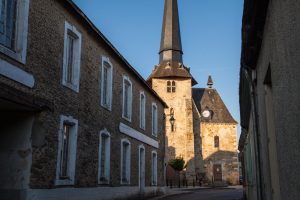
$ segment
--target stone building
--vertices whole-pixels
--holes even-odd
[[[95,199],[128,198],[139,194],[146,195],[150,193],[154,194],[162,190],[164,185],[165,124],[163,115],[166,104],[157,94],[71,0],[1,0],[0,5],[0,140],[0,199]]]
[[[239,171],[238,169],[237,144],[237,122],[233,118],[226,107],[216,89],[212,88],[213,84],[211,77],[209,75],[208,84],[208,88],[193,88],[193,99],[197,108],[201,113],[201,123],[196,123],[196,126],[200,126],[202,148],[202,152],[204,168],[208,179],[217,182],[225,182],[231,184],[238,184]]]
[[[300,71],[300,47],[300,12],[300,1],[263,0],[257,1],[253,0],[245,0],[242,30],[242,46],[240,80],[240,101],[241,121],[242,131],[239,142],[239,149],[242,155],[245,192],[247,199],[256,200],[296,200],[300,199],[300,166],[299,151],[300,138],[298,130],[300,129],[300,109],[299,105],[300,93],[300,79],[299,75]]]
[[[169,105],[165,110],[166,120],[166,161],[176,157],[182,156],[187,163],[186,172],[186,176],[190,184],[198,178],[199,173],[205,173],[209,182],[223,182],[228,181],[233,184],[237,183],[238,177],[237,149],[236,134],[236,122],[232,117],[215,89],[212,88],[212,81],[210,76],[208,88],[193,88],[197,83],[190,72],[189,68],[183,64],[179,20],[177,0],[165,0],[165,4],[161,40],[159,55],[159,64],[155,66],[151,74],[147,80],[152,87],[163,100]]]

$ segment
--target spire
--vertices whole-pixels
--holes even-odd
[[[183,52],[182,51],[180,31],[179,21],[178,8],[177,0],[165,0],[164,14],[161,39],[160,53],[159,51],[160,57],[159,64],[155,66],[151,74],[147,80],[151,85],[152,78],[179,78],[192,79],[192,85],[198,84],[191,74],[189,68],[183,64],[182,57]]]
[[[207,84],[208,88],[212,88],[213,84],[213,81],[211,75],[209,75]]]
[[[178,8],[177,0],[165,0],[164,14],[162,30],[161,39],[160,50],[159,55],[160,53],[160,63],[171,61],[171,62],[175,62],[182,63],[182,53],[183,55],[182,49],[180,31]]]

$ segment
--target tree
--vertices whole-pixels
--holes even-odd
[[[178,171],[182,171],[185,167],[185,162],[182,156],[178,157],[177,157],[174,159],[169,160],[169,164],[174,170]]]

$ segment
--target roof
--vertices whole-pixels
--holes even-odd
[[[177,0],[165,0],[164,13],[162,29],[161,37],[160,52],[159,51],[160,57],[160,64],[164,61],[175,61],[183,63],[182,62],[182,53],[183,55],[182,49],[179,20],[178,7]]]
[[[241,64],[240,76],[239,91],[240,113],[240,123],[242,127],[248,129],[249,120],[250,116],[251,105],[250,88],[251,86],[249,82],[251,79],[252,74],[250,73],[246,74],[248,70],[255,69],[260,51],[262,43],[268,7],[269,5],[269,0],[245,0],[244,5],[242,25],[242,39]]]
[[[269,3],[269,0],[244,0],[244,6],[242,24],[242,44],[241,63],[255,69],[261,46],[264,31],[264,27],[266,19],[267,11]]]
[[[62,0],[56,0],[59,2],[69,6],[71,9],[70,11],[75,13],[79,19],[81,19],[91,30],[105,42],[112,51],[114,53],[115,53],[117,57],[119,57],[121,61],[122,61],[129,71],[133,73],[138,79],[154,96],[166,107],[168,107],[164,100],[150,87],[150,86],[145,80],[130,64],[121,54],[112,44],[101,32],[91,21],[75,3],[71,0],[66,0],[60,1]]]
[[[205,110],[209,110],[211,114],[210,117],[206,118],[205,117],[201,117],[201,122],[222,123],[228,123],[237,124],[237,122],[235,121],[225,105],[220,96],[216,90],[217,89],[203,88],[193,88],[192,91],[192,96],[198,110],[199,110],[200,114]]]
[[[147,81],[149,81],[153,78],[169,78],[173,77],[184,78],[191,78],[192,80],[192,85],[196,85],[197,83],[197,82],[192,76],[189,71],[191,70],[185,66],[181,63],[175,62],[165,62],[162,64],[156,65],[151,74],[148,78]]]
[[[183,65],[182,56],[183,53],[182,48],[180,30],[179,18],[178,9],[178,5],[177,0],[165,0],[164,13],[162,29],[161,37],[160,50],[159,54],[160,56],[158,65],[156,65],[151,74],[148,78],[147,81],[151,83],[151,78],[175,78],[192,79],[192,85],[196,85],[197,83],[190,73],[190,69]]]

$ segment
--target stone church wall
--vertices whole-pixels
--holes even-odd
[[[204,163],[204,169],[208,178],[209,182],[212,182],[214,178],[213,165],[218,165],[218,164],[222,166],[222,178],[223,182],[226,182],[230,184],[238,184],[239,176],[238,162],[237,151],[236,124],[228,124],[206,123],[202,123],[201,126],[202,151]],[[214,137],[219,136],[219,147],[215,147]]]
[[[152,79],[152,87],[164,101],[168,104],[169,108],[165,109],[166,121],[166,143],[167,141],[166,150],[166,160],[168,160],[180,156],[182,156],[187,164],[187,173],[188,179],[193,179],[189,176],[195,175],[194,156],[195,158],[194,149],[194,144],[193,121],[193,110],[191,92],[191,79],[175,79],[176,84],[176,93],[167,93],[167,82],[169,79]],[[172,107],[174,110],[174,119],[175,117],[174,131],[171,130],[170,115],[170,110]],[[170,79],[172,81],[174,79]]]

